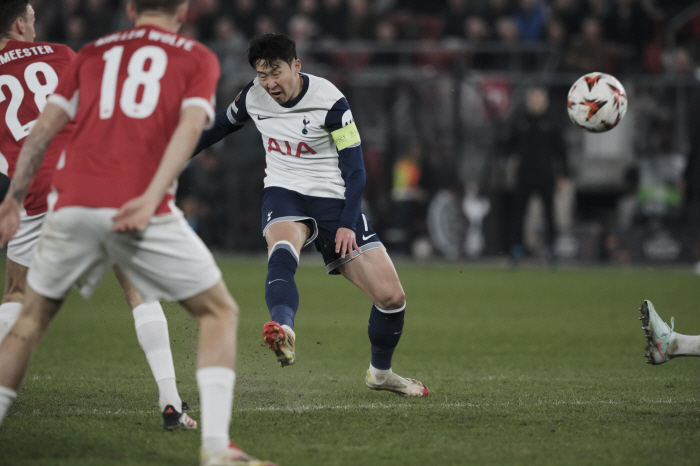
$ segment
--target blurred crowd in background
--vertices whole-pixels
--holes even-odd
[[[700,61],[700,1],[670,0],[190,0],[189,19],[181,32],[206,43],[219,57],[223,68],[217,101],[221,111],[255,75],[245,56],[250,39],[267,32],[284,32],[296,40],[303,71],[331,79],[348,98],[361,133],[368,177],[364,205],[381,237],[391,250],[420,258],[442,256],[450,259],[501,256],[514,260],[579,260],[623,263],[645,261],[700,261]],[[245,252],[265,250],[259,229],[264,153],[257,130],[251,125],[192,160],[180,181],[178,201],[193,227],[212,248]],[[105,33],[130,26],[124,12],[125,0],[33,0],[37,15],[37,39],[64,43],[76,50]],[[567,122],[566,93],[577,77],[592,70],[617,75],[627,90],[631,109],[619,127],[603,135],[587,134]]]

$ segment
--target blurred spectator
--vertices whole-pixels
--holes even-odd
[[[228,218],[224,184],[225,177],[221,164],[220,156],[214,150],[206,150],[191,160],[187,166],[180,180],[177,195],[178,203],[181,207],[188,222],[207,245],[215,248],[225,245],[226,222]]]
[[[499,18],[496,22],[495,27],[495,33],[498,40],[505,46],[517,44],[519,40],[519,32],[518,27],[514,19],[508,16]],[[495,53],[489,62],[494,69],[503,70],[516,70],[522,62],[520,53],[512,50],[508,47],[504,47],[502,51]]]
[[[84,19],[80,16],[70,16],[65,25],[65,36],[64,43],[74,50],[77,51],[88,42],[88,38],[86,36],[86,27]]]
[[[255,36],[256,20],[258,13],[255,0],[235,0],[233,8],[233,18],[235,23],[242,32],[246,39],[251,39]]]
[[[634,46],[641,46],[654,38],[653,32],[653,21],[649,13],[639,0],[616,0],[611,6],[604,18],[603,23],[604,35],[606,40],[619,42],[623,44]]]
[[[371,10],[367,0],[348,0],[349,9],[346,24],[346,34],[345,38],[349,40],[370,40],[375,38],[378,21],[377,17]]]
[[[485,20],[479,16],[470,16],[465,20],[464,27],[465,35],[468,41],[478,46],[478,43],[488,40],[490,35],[489,27]],[[491,67],[493,63],[493,55],[485,52],[474,51],[466,53],[468,58],[470,67],[474,69],[485,69]]]
[[[345,38],[346,34],[346,26],[347,10],[346,6],[342,0],[323,0],[319,23],[321,27],[321,31],[324,38],[341,39]]]
[[[387,240],[395,245],[403,252],[408,253],[419,228],[417,222],[421,218],[417,214],[421,207],[421,203],[425,202],[425,193],[420,185],[421,179],[421,169],[423,154],[421,146],[417,143],[412,143],[403,154],[399,155],[398,159],[393,168],[393,181],[392,196],[393,206],[393,226],[387,233]]]
[[[295,11],[294,7],[290,4],[289,0],[267,0],[267,5],[265,9],[265,14],[269,16],[277,27],[277,32],[289,33],[287,26],[290,18],[294,15]]]
[[[608,0],[587,0],[587,11],[588,15],[601,19],[607,15],[609,8],[609,4]]]
[[[58,42],[63,43],[67,40],[67,35],[68,29],[67,24],[71,18],[75,18],[81,15],[79,0],[62,0],[58,9],[54,11],[51,23],[47,29],[47,39]],[[83,35],[84,33],[84,24],[83,26]]]
[[[552,48],[551,53],[555,55],[551,63],[553,64],[551,71],[559,71],[562,67],[562,58],[567,46],[567,32],[563,24],[557,19],[552,17],[547,21],[545,33],[545,40]]]
[[[376,37],[377,44],[381,48],[372,55],[371,62],[372,65],[381,66],[396,66],[400,64],[400,56],[396,53],[392,51],[387,51],[383,49],[396,43],[398,36],[398,31],[394,24],[390,21],[385,19],[379,22],[377,26]]]
[[[512,234],[510,251],[512,259],[516,262],[523,258],[525,254],[523,234],[523,223],[529,201],[533,194],[540,194],[545,212],[545,232],[543,241],[548,257],[553,260],[554,220],[553,198],[555,186],[559,185],[563,188],[567,174],[567,161],[566,147],[562,134],[562,130],[557,124],[556,119],[549,110],[549,98],[547,90],[539,86],[526,90],[525,111],[515,117],[507,147],[507,151],[517,172],[511,215],[512,222],[511,229]]]
[[[288,25],[289,35],[296,43],[297,57],[304,63],[309,64],[313,62],[313,58],[309,53],[309,49],[311,46],[311,42],[317,31],[317,27],[309,17],[301,13],[293,16],[289,21]]]
[[[586,0],[552,0],[550,8],[550,20],[555,17],[557,22],[561,24],[565,32],[569,35],[579,34],[580,29],[580,25],[587,7],[585,6]]]
[[[518,42],[520,37],[518,26],[516,22],[513,18],[509,17],[502,17],[497,20],[495,29],[498,39],[505,44],[513,44]]]
[[[220,11],[220,5],[218,0],[198,0],[197,17],[194,23],[196,26],[198,33],[198,40],[205,42],[209,42],[214,39],[216,31],[215,25],[221,16]]]
[[[257,37],[269,33],[280,32],[277,26],[274,22],[269,16],[265,15],[261,15],[256,18],[255,24],[254,37]]]
[[[545,41],[551,44],[559,45],[562,49],[565,45],[567,40],[567,30],[564,25],[559,19],[552,17],[547,21],[545,29]]]
[[[491,30],[497,30],[497,24],[501,19],[510,17],[515,12],[510,0],[487,0],[486,10],[484,14],[485,19]]]
[[[603,40],[600,22],[597,18],[589,17],[582,22],[582,31],[581,35],[573,39],[571,44],[565,54],[564,60],[565,68],[569,70],[584,73],[597,72],[609,72],[608,59],[608,48]]]
[[[619,55],[622,61],[618,67],[627,69],[632,64],[641,67],[641,59],[645,46],[654,39],[654,24],[649,12],[644,7],[639,0],[618,0],[612,4],[603,21],[603,31],[605,40],[615,42],[620,49]]]
[[[238,30],[234,22],[228,17],[221,17],[216,22],[214,28],[214,39],[209,44],[210,48],[216,53],[219,59],[222,73],[222,78],[224,85],[229,80],[236,82],[238,79],[243,80],[242,74],[250,67],[247,61],[246,53],[248,42],[245,38]]]
[[[106,0],[87,0],[85,14],[85,38],[89,41],[95,40],[102,36],[111,30],[112,14],[112,10],[108,5]]]
[[[687,127],[690,140],[690,144],[686,168],[683,179],[685,204],[689,225],[695,238],[700,238],[700,113],[696,110],[700,108],[700,83],[696,78],[694,88],[689,99],[690,109],[688,116]],[[695,260],[700,260],[700,243],[697,250]]]
[[[299,0],[298,7],[299,12],[307,17],[317,25],[318,25],[321,18],[321,10],[319,4],[319,0]]]
[[[545,22],[545,5],[543,0],[519,0],[519,8],[515,15],[515,20],[518,27],[520,39],[527,41],[534,41],[542,39],[544,34]]]
[[[472,9],[469,3],[471,0],[448,0],[447,5],[440,15],[443,22],[441,37],[462,37],[464,34],[465,27],[464,27],[467,17],[475,13],[473,7]]]

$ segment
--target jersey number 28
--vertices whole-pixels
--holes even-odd
[[[136,119],[143,119],[148,117],[155,111],[161,91],[160,81],[163,77],[166,70],[168,59],[166,52],[162,48],[155,46],[144,46],[135,51],[130,58],[127,68],[128,78],[123,82],[119,104],[121,110],[126,116]],[[105,65],[101,86],[100,103],[100,119],[108,119],[113,116],[115,108],[119,71],[124,51],[124,46],[115,46],[104,53],[103,58]],[[141,88],[142,90],[140,102],[136,102]],[[150,60],[150,65],[146,71],[146,65]]]
[[[19,110],[24,99],[25,93],[21,82],[15,76],[9,75],[0,75],[0,104],[8,98],[3,91],[3,86],[9,88],[10,100],[5,116],[5,120],[6,124],[16,141],[19,141],[29,134],[36,121],[35,119],[23,125],[19,120],[18,115]],[[54,69],[48,64],[44,62],[35,62],[26,67],[24,74],[24,79],[28,89],[34,94],[34,100],[37,107],[41,113],[46,105],[48,96],[52,94],[58,85],[58,77]],[[43,74],[45,82],[42,84],[38,77],[39,73]]]

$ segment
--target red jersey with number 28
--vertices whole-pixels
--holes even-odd
[[[68,46],[56,44],[25,42],[10,40],[0,52],[0,172],[13,178],[20,150],[40,113],[44,109],[48,98],[55,90],[59,82],[59,77],[77,55]],[[37,215],[47,211],[47,196],[50,192],[52,176],[61,152],[69,137],[73,124],[68,126],[54,139],[28,191],[24,204],[27,215]]]
[[[209,123],[214,121],[214,97],[220,72],[218,61],[214,53],[198,42],[153,26],[143,26],[111,34],[85,46],[62,77],[55,94],[48,101],[58,105],[76,120],[77,126],[53,177],[58,198],[54,209],[70,206],[101,208],[120,208],[125,202],[144,193],[155,174],[168,144],[179,122],[182,108],[198,105],[207,112]],[[170,213],[173,193],[171,189],[158,207],[156,214]]]

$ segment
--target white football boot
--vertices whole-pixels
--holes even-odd
[[[674,322],[673,316],[671,319],[671,328],[659,317],[650,301],[645,300],[640,309],[642,315],[640,319],[643,323],[643,327],[647,341],[647,345],[645,349],[645,355],[648,364],[657,365],[662,364],[670,360],[673,357],[667,354],[669,346],[675,338],[675,332],[673,332]]]
[[[392,392],[404,396],[423,397],[428,395],[429,391],[428,387],[418,380],[402,377],[392,372],[384,382],[380,383],[375,382],[372,377],[369,370],[367,370],[365,380],[367,387],[373,390],[383,390]]]

